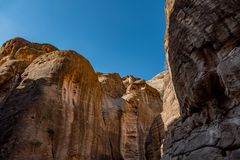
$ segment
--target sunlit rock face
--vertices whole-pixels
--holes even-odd
[[[61,160],[79,158],[85,159],[99,158],[103,152],[103,148],[97,147],[105,144],[105,142],[99,135],[103,134],[104,126],[103,120],[101,115],[102,109],[102,94],[97,76],[88,61],[78,54],[72,51],[60,51],[50,45],[39,44],[31,43],[22,39],[14,39],[4,44],[1,53],[2,58],[1,73],[1,95],[0,126],[1,132],[0,137],[1,159],[57,159]]]
[[[61,51],[52,45],[32,43],[20,38],[15,38],[5,43],[0,50],[0,160],[70,160],[101,159],[160,159],[162,153],[161,148],[164,136],[164,125],[161,113],[163,110],[163,103],[160,91],[149,85],[146,81],[130,76],[122,78],[117,73],[102,74],[104,73],[96,73],[89,62],[84,57],[73,51]]]
[[[240,52],[239,48],[240,32],[240,1],[230,0],[227,1],[223,0],[170,0],[166,2],[167,30],[165,44],[167,54],[168,64],[170,67],[170,73],[180,106],[181,114],[180,118],[170,125],[170,129],[164,144],[164,160],[173,159],[184,159],[188,160],[207,159],[211,160],[216,159],[239,159],[240,149],[239,129],[240,123],[239,113],[240,108],[239,103],[239,93],[240,79],[239,75],[240,61],[239,56]]]
[[[166,132],[171,125],[171,123],[172,123],[180,117],[180,110],[178,101],[176,97],[175,91],[171,80],[170,75],[168,71],[166,71],[161,73],[160,73],[150,80],[146,82],[148,83],[148,84],[159,91],[161,98],[163,102],[162,107],[163,109],[161,113],[162,118],[164,123],[164,128]]]
[[[111,159],[118,159],[116,158],[127,159],[159,159],[161,156],[161,146],[164,136],[164,129],[163,122],[161,117],[162,107],[162,100],[159,92],[154,88],[150,86],[143,80],[141,80],[132,76],[129,76],[122,78],[116,73],[104,74],[99,73],[99,80],[101,84],[104,95],[103,116],[106,127],[107,133],[109,137],[109,141],[112,148],[114,155]]]

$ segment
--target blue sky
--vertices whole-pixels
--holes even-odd
[[[36,42],[45,42],[50,43],[62,50],[69,49],[74,50],[81,54],[89,60],[96,71],[105,72],[118,72],[122,76],[129,74],[146,79],[149,79],[161,71],[165,70],[165,58],[163,45],[165,28],[164,3],[165,0],[0,0],[0,41],[1,45],[5,41],[14,37],[22,37],[28,40]]]

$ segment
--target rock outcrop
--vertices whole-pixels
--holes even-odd
[[[150,86],[143,80],[141,80],[132,76],[129,76],[122,78],[116,73],[108,74],[103,74],[99,73],[99,79],[104,95],[103,115],[106,126],[107,132],[109,139],[110,144],[115,151],[113,154],[117,154],[111,159],[149,159],[159,159],[161,156],[161,146],[164,136],[164,128],[162,119],[160,114],[162,110],[162,101],[159,92],[155,89]],[[111,88],[111,91],[108,90]]]
[[[103,148],[97,146],[103,146],[105,142],[100,135],[103,134],[103,120],[101,114],[102,95],[96,74],[88,61],[78,54],[72,51],[60,51],[51,45],[34,44],[18,38],[7,42],[3,47],[1,53],[2,59],[6,60],[1,66],[2,79],[1,88],[5,88],[5,92],[2,95],[0,110],[0,127],[1,131],[0,138],[0,158],[5,159],[57,159],[61,160],[79,158],[84,159],[99,158],[103,152]]]
[[[85,58],[73,51],[61,51],[49,44],[42,44],[32,43],[20,38],[15,38],[5,43],[0,50],[0,160],[45,160],[110,159],[159,159],[161,156],[161,147],[164,136],[164,126],[161,113],[163,109],[162,104],[161,93],[156,89],[148,85],[146,81],[130,76],[122,78],[117,74],[108,74],[96,73],[89,62]]]
[[[169,126],[171,125],[171,123],[178,119],[180,116],[180,110],[178,101],[176,97],[175,91],[171,80],[170,75],[168,71],[164,71],[166,72],[160,73],[157,75],[152,79],[146,82],[149,84],[149,85],[158,90],[161,96],[163,102],[162,106],[163,110],[162,110],[161,114],[164,124],[165,131],[167,131]]]
[[[239,75],[240,61],[239,57],[240,51],[239,47],[240,33],[240,1],[230,0],[170,0],[166,2],[167,29],[165,45],[167,53],[168,64],[170,69],[170,73],[180,106],[181,116],[174,122],[171,125],[164,143],[164,160],[174,159],[189,160],[207,159],[212,160],[218,159],[219,160],[228,159],[235,160],[240,159],[240,149],[239,128],[240,124],[239,87]]]
[[[127,90],[127,94],[122,97],[126,102],[123,109],[123,114],[121,124],[122,122],[122,147],[123,151],[124,159],[141,159],[141,157],[145,157],[148,159],[156,159],[161,156],[160,149],[162,142],[163,137],[164,139],[164,129],[162,119],[160,113],[162,110],[162,102],[160,97],[160,93],[155,89],[151,87],[143,80],[138,80],[128,86]]]

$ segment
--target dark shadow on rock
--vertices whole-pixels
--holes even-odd
[[[161,158],[161,151],[160,153],[162,142],[163,142],[164,134],[164,126],[163,121],[161,115],[160,115],[156,117],[152,123],[151,127],[150,128],[149,133],[146,139],[145,146],[145,155],[146,159],[151,160],[155,160],[159,159],[160,156]]]
[[[233,89],[239,86],[239,61],[237,61],[239,53],[236,49],[239,45],[240,29],[238,25],[240,22],[240,3],[233,0],[228,1],[220,0],[193,1],[181,0],[174,1],[173,11],[169,18],[169,27],[167,40],[168,40],[168,59],[172,74],[172,78],[177,97],[180,103],[181,117],[173,123],[170,126],[164,142],[163,160],[171,159],[196,160],[205,159],[209,160],[218,159],[236,159],[240,144],[238,127],[240,126],[239,110],[240,110],[238,94],[239,90]],[[228,63],[224,63],[227,58]]]
[[[8,159],[8,157],[13,151],[16,142],[17,134],[19,134],[18,129],[20,127],[18,122],[22,117],[23,113],[30,109],[29,106],[33,106],[35,105],[30,105],[35,103],[35,102],[41,94],[41,90],[39,89],[39,85],[42,84],[46,84],[46,81],[43,79],[36,80],[32,80],[28,79],[26,83],[27,84],[24,88],[20,89],[16,88],[9,94],[9,97],[6,97],[6,101],[0,106],[0,158],[4,159]]]

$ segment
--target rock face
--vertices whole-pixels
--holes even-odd
[[[146,84],[145,80],[138,80],[128,86],[127,90],[127,94],[122,97],[126,102],[123,109],[123,114],[121,123],[123,127],[122,132],[122,151],[125,159],[141,159],[141,157],[145,157],[148,159],[156,159],[161,156],[160,151],[161,142],[164,137],[164,129],[162,119],[160,113],[162,110],[162,102],[160,97],[160,93],[155,89]],[[144,138],[138,138],[142,136]]]
[[[170,67],[170,76],[172,79],[178,100],[180,105],[181,115],[179,119],[172,123],[166,139],[164,143],[164,160],[173,159],[184,159],[189,160],[206,159],[213,160],[234,159],[239,159],[240,149],[239,128],[240,124],[239,85],[240,80],[239,75],[240,61],[239,57],[240,51],[239,47],[240,33],[240,1],[230,0],[227,1],[223,0],[171,0],[166,2],[167,25],[167,29],[165,45],[167,53],[168,63]]]
[[[61,51],[49,44],[42,44],[32,43],[20,38],[15,38],[5,43],[0,50],[0,160],[54,160],[116,159],[159,159],[161,156],[161,147],[164,136],[164,126],[161,114],[163,105],[160,92],[156,89],[148,85],[146,81],[130,76],[122,78],[117,74],[109,74],[95,73],[91,65],[85,58],[73,51]]]
[[[147,82],[148,84],[154,88],[156,88],[160,93],[163,103],[162,107],[163,107],[161,114],[164,124],[165,131],[167,131],[172,122],[176,120],[180,117],[180,112],[178,100],[177,100],[174,88],[170,77],[170,74],[167,70],[166,72],[160,73],[152,79]]]
[[[33,44],[22,39],[13,39],[5,44],[2,49],[1,55],[6,62],[1,65],[3,77],[1,75],[1,92],[4,87],[5,91],[2,95],[0,115],[1,119],[0,126],[1,132],[0,137],[1,159],[57,159],[61,160],[79,158],[86,159],[90,159],[96,156],[100,157],[103,152],[102,148],[96,147],[99,145],[104,145],[104,141],[99,135],[103,134],[103,120],[101,116],[102,108],[100,107],[102,103],[102,95],[98,81],[97,76],[88,61],[73,51],[59,51],[54,47],[47,45],[48,50],[43,50],[44,45],[38,44]]]
[[[101,84],[104,95],[103,115],[107,130],[107,134],[109,135],[109,141],[111,146],[115,152],[112,153],[111,159],[159,159],[161,156],[161,148],[162,141],[164,137],[164,129],[163,122],[161,117],[162,105],[162,101],[159,92],[155,89],[151,87],[143,80],[129,76],[122,78],[116,73],[110,74],[99,74],[99,80]],[[112,88],[111,92],[108,91]]]

